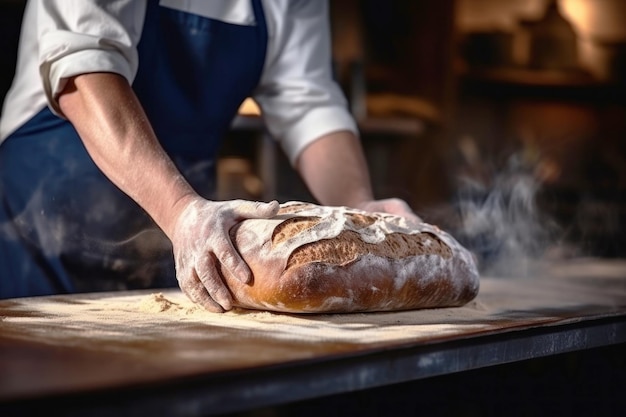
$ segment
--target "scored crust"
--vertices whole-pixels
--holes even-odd
[[[230,230],[232,241],[252,270],[253,280],[248,284],[243,284],[221,271],[232,293],[236,307],[295,313],[334,313],[366,311],[390,311],[425,308],[459,306],[471,301],[478,293],[479,283],[477,269],[472,255],[447,233],[430,224],[410,222],[402,217],[383,213],[371,213],[344,207],[323,206],[300,202],[283,203],[278,215],[270,219],[246,219]]]

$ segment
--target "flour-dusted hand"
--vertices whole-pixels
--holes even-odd
[[[275,201],[268,203],[237,200],[222,202],[215,202],[196,197],[184,209],[177,220],[172,239],[177,278],[181,289],[191,300],[210,311],[219,312],[232,309],[232,295],[224,282],[220,272],[222,270],[244,283],[248,283],[252,276],[249,268],[233,245],[228,231],[240,221],[250,218],[269,218],[277,214],[280,204]]]
[[[388,198],[390,199],[373,200],[365,202],[355,207],[359,209],[372,212],[382,212],[401,216],[416,223],[421,223],[422,219],[414,213],[410,207],[404,200],[397,198]]]

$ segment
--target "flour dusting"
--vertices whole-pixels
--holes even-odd
[[[202,311],[200,307],[195,305],[189,306],[185,306],[170,300],[161,292],[155,293],[145,297],[138,306],[139,311],[151,313],[174,312],[189,314],[191,314],[197,311]]]
[[[577,320],[583,307],[590,313],[611,314],[626,305],[626,263],[602,264],[602,268],[595,267],[588,259],[577,263],[570,261],[567,269],[549,265],[539,268],[535,280],[503,280],[485,276],[478,297],[462,307],[369,313],[331,314],[292,314],[255,310],[237,309],[224,313],[212,313],[196,305],[178,289],[118,293],[82,294],[16,299],[0,303],[0,332],[3,338],[24,340],[48,345],[110,351],[135,357],[150,355],[156,359],[165,358],[191,362],[208,360],[219,365],[229,358],[235,362],[258,363],[278,357],[304,358],[329,349],[364,349],[408,343],[425,343],[502,329],[565,321],[569,316]]]
[[[423,308],[459,306],[474,298],[479,289],[478,271],[472,254],[451,236],[434,225],[412,221],[400,216],[377,212],[368,212],[346,207],[323,206],[295,201],[282,203],[278,215],[269,219],[246,219],[231,230],[231,237],[238,250],[255,275],[253,285],[242,284],[223,273],[237,305],[250,308],[264,308],[275,311],[298,313],[341,313],[365,311],[388,311]]]

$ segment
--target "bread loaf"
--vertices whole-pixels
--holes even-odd
[[[222,272],[238,307],[296,313],[325,313],[405,310],[410,309],[457,306],[467,303],[477,295],[479,284],[477,269],[471,254],[446,232],[426,223],[414,224],[401,217],[382,213],[372,213],[341,207],[322,206],[299,202],[289,202],[281,205],[280,213],[272,219],[247,219],[231,229],[231,239],[253,272],[253,281],[245,285]]]

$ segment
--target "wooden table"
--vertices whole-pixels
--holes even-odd
[[[213,415],[246,410],[417,380],[570,352],[626,343],[626,260],[579,259],[533,265],[527,276],[514,278],[482,277],[480,295],[465,307],[402,312],[336,315],[290,315],[238,310],[219,315],[200,310],[176,290],[82,294],[0,300],[0,416],[23,415],[36,411],[53,409],[63,415]]]

